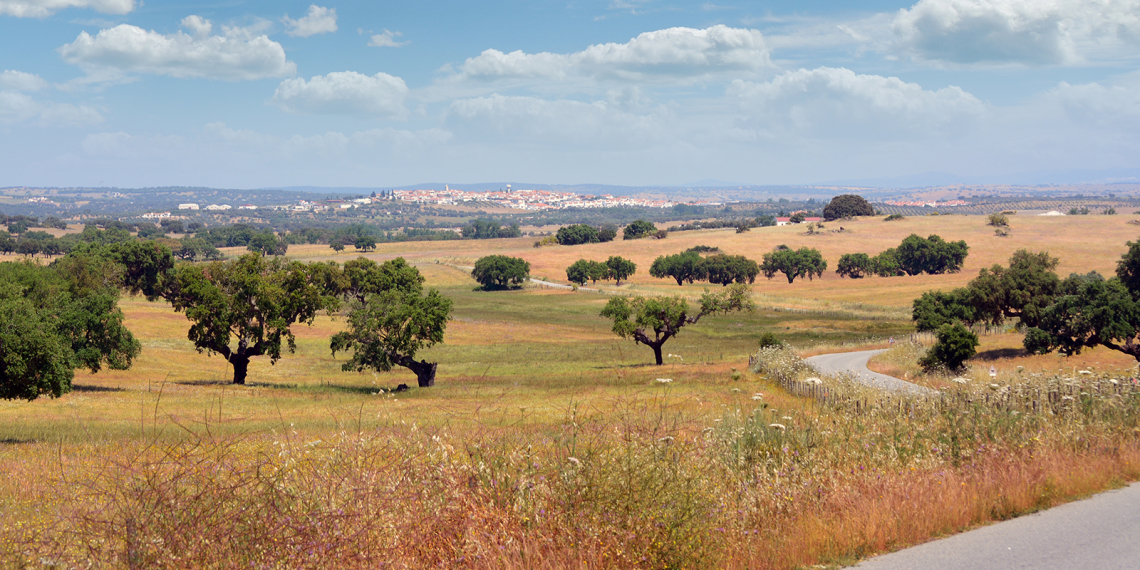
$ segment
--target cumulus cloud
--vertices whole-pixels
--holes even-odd
[[[257,35],[245,28],[222,26],[223,35],[211,35],[213,27],[211,22],[197,16],[190,16],[182,20],[182,26],[192,34],[180,31],[167,35],[125,24],[102,30],[94,37],[82,31],[75,41],[57,49],[64,60],[84,68],[88,73],[104,76],[116,74],[145,73],[185,78],[196,77],[229,80],[247,80],[294,75],[297,64],[287,60],[282,46],[263,35]]]
[[[121,15],[131,12],[134,8],[134,0],[0,0],[0,15],[7,15],[19,17],[45,18],[61,10],[72,7],[91,9],[104,13]]]
[[[388,117],[399,117],[405,114],[404,100],[409,90],[401,78],[382,73],[370,76],[346,70],[313,77],[307,81],[303,78],[296,78],[283,81],[275,91],[272,103],[289,112],[311,114],[352,114]]]
[[[675,28],[643,33],[626,43],[594,44],[582,51],[569,54],[539,53],[531,54],[520,51],[508,53],[490,49],[464,62],[452,79],[487,81],[503,79],[532,79],[563,80],[576,77],[598,79],[650,80],[657,78],[684,82],[719,73],[755,71],[770,66],[769,53],[760,31],[718,25],[705,29]]]
[[[660,111],[646,114],[637,114],[623,110],[620,106],[604,102],[582,102],[570,100],[546,100],[539,98],[495,94],[491,96],[457,100],[451,103],[444,125],[453,131],[483,140],[495,139],[558,147],[568,143],[584,144],[593,149],[617,147],[623,148],[652,146],[664,138],[664,113]]]
[[[34,120],[45,126],[79,126],[97,124],[103,121],[101,114],[90,107],[39,101],[26,94],[8,91],[0,91],[0,124],[11,124]]]
[[[380,34],[376,34],[371,36],[368,46],[373,47],[401,47],[410,43],[410,41],[399,42],[395,38],[403,35],[401,32],[393,32],[386,29]]]
[[[38,91],[48,87],[47,81],[37,75],[13,70],[4,70],[0,75],[0,90],[21,91]]]
[[[740,125],[746,129],[774,136],[836,137],[889,138],[904,138],[922,133],[943,132],[960,129],[985,112],[986,106],[974,96],[957,87],[948,87],[934,91],[927,90],[916,84],[904,82],[897,78],[872,75],[858,75],[848,69],[823,67],[812,70],[803,69],[782,74],[768,82],[758,83],[736,80],[728,88],[729,97],[736,100],[746,117]]]
[[[287,15],[282,18],[282,22],[286,25],[288,35],[296,37],[307,37],[318,34],[329,33],[337,31],[337,17],[335,8],[320,7],[314,4],[309,7],[307,15],[297,20],[291,19]]]
[[[1107,85],[1096,83],[1074,85],[1064,82],[1045,94],[1045,100],[1060,106],[1068,117],[1077,124],[1105,127],[1115,130],[1125,129],[1135,132],[1140,128],[1140,73],[1133,73]]]
[[[892,24],[899,49],[917,59],[960,64],[997,63],[1048,64],[1074,64],[1115,45],[1134,45],[1140,42],[1140,0],[921,0],[909,9],[899,10]]]

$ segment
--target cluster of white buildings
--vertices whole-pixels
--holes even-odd
[[[926,206],[933,207],[938,207],[961,206],[969,205],[969,202],[962,200],[932,201],[921,201],[887,200],[882,203],[889,205],[901,206],[922,207]]]
[[[446,186],[444,190],[423,189],[415,190],[396,190],[393,195],[397,200],[434,205],[458,205],[470,203],[482,203],[522,210],[543,210],[579,208],[634,207],[667,208],[678,204],[671,201],[624,197],[615,197],[611,195],[580,195],[576,193],[526,189],[512,190],[508,184],[505,190],[483,192],[467,191],[452,189]]]
[[[198,204],[194,203],[178,204],[178,210],[196,210],[203,209],[209,211],[227,211],[233,208],[231,205],[225,204],[213,204],[200,208]],[[237,206],[238,210],[255,210],[259,208],[256,205],[248,204]]]

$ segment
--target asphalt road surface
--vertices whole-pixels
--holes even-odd
[[[1006,521],[867,560],[853,567],[862,570],[906,570],[919,569],[942,570],[1004,570],[1009,569],[1064,570],[1094,569],[1099,570],[1134,570],[1140,567],[1140,483],[1100,494],[1088,499],[1062,505],[1046,511]]]
[[[861,383],[872,387],[889,391],[905,392],[917,395],[935,395],[937,391],[927,388],[890,376],[872,371],[867,368],[867,363],[870,358],[884,350],[871,350],[865,351],[829,354],[815,356],[805,359],[810,365],[820,372],[826,374],[847,374]]]

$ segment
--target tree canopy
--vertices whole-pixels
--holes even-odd
[[[336,290],[347,302],[348,330],[334,335],[330,342],[331,352],[353,351],[350,360],[341,366],[344,371],[365,370],[389,371],[395,366],[402,366],[416,373],[419,387],[431,387],[435,382],[437,364],[415,359],[417,352],[442,342],[453,303],[434,289],[423,292],[423,278],[417,269],[407,264],[402,257],[379,264],[367,259],[358,259],[345,263],[343,279],[329,281],[340,284]]]
[[[849,277],[853,279],[863,278],[867,274],[872,272],[872,262],[870,257],[864,253],[857,253],[853,254],[842,254],[837,265],[836,273],[841,277]]]
[[[1028,329],[1024,342],[1025,348],[1031,352],[1042,354],[1057,350],[1069,355],[1078,354],[1085,348],[1100,345],[1129,355],[1140,361],[1140,281],[1140,242],[1128,242],[1129,249],[1118,262],[1115,277],[1107,279],[1095,272],[1084,275],[1073,274],[1061,282],[1054,302],[1039,312],[1037,326]]]
[[[795,278],[807,276],[810,280],[815,276],[821,276],[828,266],[818,249],[803,247],[795,251],[785,247],[777,247],[775,251],[764,254],[763,261],[759,268],[769,280],[777,273],[784,273],[789,283],[793,283]]]
[[[650,275],[657,278],[672,277],[680,287],[685,281],[692,283],[697,280],[703,280],[707,274],[704,267],[704,261],[700,254],[695,252],[685,252],[680,254],[660,256],[654,260],[649,271]]]
[[[585,224],[575,224],[559,228],[556,234],[556,239],[560,245],[576,245],[590,243],[597,243],[600,241],[597,229],[592,226]]]
[[[85,251],[67,257],[48,267],[26,262],[0,263],[0,398],[32,400],[42,395],[57,397],[70,390],[75,368],[86,368],[96,373],[105,366],[112,369],[128,369],[141,350],[141,345],[123,323],[123,315],[117,304],[123,268],[112,260],[93,251]]]
[[[825,220],[830,221],[849,217],[860,216],[873,216],[875,213],[873,206],[865,199],[858,195],[847,194],[833,197],[829,203],[823,208],[823,216]]]
[[[636,264],[630,260],[617,256],[610,256],[604,264],[608,270],[608,276],[614,279],[616,285],[620,286],[622,280],[626,280],[636,272]]]
[[[653,350],[656,364],[663,365],[662,346],[685,326],[696,323],[703,317],[710,314],[754,310],[754,305],[750,298],[750,290],[747,285],[736,284],[718,293],[705,292],[701,298],[701,306],[698,314],[691,314],[687,300],[677,296],[671,297],[660,296],[654,297],[612,297],[599,315],[613,321],[612,331],[620,337],[631,339],[636,343],[648,346]]]
[[[758,263],[741,255],[713,254],[704,259],[704,268],[707,280],[711,283],[727,286],[733,283],[745,283],[752,284],[760,271]]]
[[[480,258],[475,263],[472,273],[473,278],[482,285],[485,290],[516,288],[520,287],[529,277],[530,264],[523,259],[500,255],[493,255]]]
[[[334,297],[328,294],[329,265],[291,262],[278,258],[268,259],[256,252],[228,262],[214,262],[203,265],[184,264],[175,268],[166,296],[176,311],[183,312],[191,323],[188,336],[199,352],[222,355],[234,367],[233,384],[245,384],[250,358],[267,354],[272,364],[281,359],[282,350],[295,351],[295,337],[290,327],[297,323],[311,323],[320,311],[333,309],[337,305]]]
[[[933,274],[954,273],[960,271],[969,249],[965,241],[947,242],[937,235],[930,235],[927,239],[914,234],[905,238],[896,251],[896,258],[902,270],[909,275],[917,275],[923,273]]]

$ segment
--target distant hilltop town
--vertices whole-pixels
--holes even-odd
[[[419,189],[415,190],[394,190],[391,195],[397,200],[438,205],[459,205],[472,202],[487,203],[519,210],[550,210],[572,208],[598,208],[621,207],[668,208],[677,205],[676,201],[627,197],[616,197],[607,194],[599,195],[581,195],[576,193],[526,189],[512,190],[508,184],[505,190],[485,192],[467,191],[451,189],[446,185],[444,190]]]

